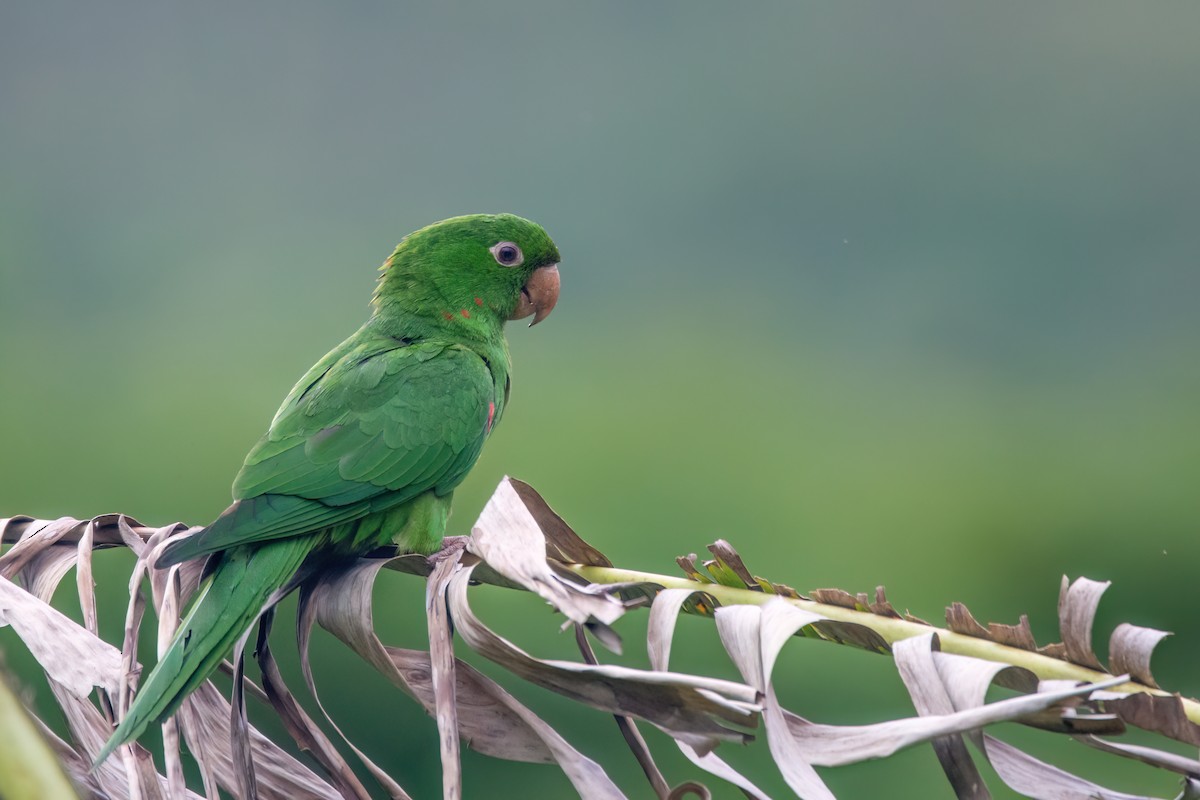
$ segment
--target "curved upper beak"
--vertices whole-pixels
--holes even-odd
[[[542,321],[550,314],[557,302],[560,288],[560,279],[557,263],[537,268],[531,275],[521,290],[519,304],[509,319],[520,319],[533,315],[530,327]]]

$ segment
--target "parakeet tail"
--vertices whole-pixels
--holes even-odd
[[[185,698],[216,670],[221,661],[239,638],[258,618],[268,598],[294,575],[316,542],[312,536],[284,539],[253,546],[237,547],[223,553],[220,564],[204,585],[165,653],[138,690],[129,709],[96,758],[93,768],[97,767],[118,747],[141,736],[150,725],[163,721],[175,712]]]

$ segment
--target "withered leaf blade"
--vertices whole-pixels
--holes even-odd
[[[117,514],[101,514],[90,520],[94,527],[93,543],[96,547],[113,546],[130,546],[118,529],[118,520],[123,519],[130,528],[138,530],[137,536],[143,539],[148,537],[152,531],[133,518]],[[0,518],[0,540],[7,545],[18,542],[27,535],[31,528],[39,528],[51,523],[46,520],[39,520],[26,516],[18,516],[10,518]],[[75,525],[68,525],[68,530],[59,541],[60,544],[76,545],[82,533],[82,521],[64,516],[62,522],[74,521]]]
[[[86,698],[96,686],[116,694],[123,672],[120,651],[97,638],[63,614],[17,586],[8,579],[0,577],[0,626],[10,625],[49,676],[79,697]]]
[[[330,576],[301,595],[301,631],[307,631],[315,620],[399,688],[418,701],[429,715],[436,714],[430,657],[427,651],[385,647],[374,632],[371,589],[379,570],[391,563],[376,559],[361,559],[353,568],[337,576]],[[520,720],[487,692],[484,676],[459,660],[455,667],[456,679],[455,693],[458,700],[458,728],[473,749],[492,757],[550,764],[553,758],[540,739],[526,728]]]
[[[1120,800],[1157,800],[1148,796],[1134,795],[1112,790],[1044,762],[988,734],[980,734],[978,738],[981,749],[1004,783],[1016,792],[1036,800]]]
[[[1011,625],[989,622],[988,627],[992,640],[998,643],[1030,651],[1037,651],[1037,645],[1032,633],[1028,616],[1022,614],[1017,625]],[[1116,672],[1126,672],[1127,670],[1117,669]]]
[[[1200,760],[1185,757],[1171,752],[1143,746],[1115,742],[1092,735],[1077,736],[1076,740],[1100,750],[1136,760],[1158,768],[1176,772],[1183,775],[1200,775]]]
[[[686,556],[680,556],[676,557],[676,563],[688,578],[699,583],[713,583],[712,579],[700,572],[696,565],[696,554],[693,553]]]
[[[434,696],[434,713],[439,733],[444,800],[459,800],[462,795],[462,782],[456,695],[455,660],[451,628],[445,594],[449,579],[459,568],[458,557],[444,559],[434,568],[428,580],[426,590],[426,607],[431,673],[430,678]]]
[[[1112,582],[1097,582],[1083,577],[1071,582],[1063,575],[1058,608],[1060,630],[1068,660],[1086,667],[1103,671],[1104,667],[1099,661],[1092,647],[1092,632],[1095,615],[1101,597]]]
[[[71,517],[63,517],[53,521],[32,520],[21,533],[18,541],[0,557],[0,576],[12,580],[16,574],[22,570],[33,557],[59,542],[72,533],[79,537],[86,523]],[[77,539],[68,543],[75,544]]]
[[[658,798],[666,798],[678,796],[680,789],[672,790],[655,762],[647,744],[637,727],[636,722],[631,716],[613,715],[622,735]],[[574,627],[577,645],[586,663],[598,666],[599,662],[586,636],[586,628],[576,623]],[[709,794],[706,787],[700,786],[698,792],[708,798]],[[684,793],[691,790],[690,786]]]
[[[889,653],[890,648],[885,639],[877,632],[867,626],[854,623],[822,618],[812,624],[809,628],[821,638],[825,640],[856,647],[875,653]]]
[[[763,698],[762,705],[769,750],[789,787],[805,800],[832,800],[834,796],[812,766],[807,754],[788,730],[786,719],[770,682],[771,669],[781,644],[806,625],[820,619],[819,615],[803,611],[782,600],[775,599],[762,606],[725,606],[716,611],[716,621],[722,644],[747,682],[758,689]]]
[[[233,659],[235,666],[231,704],[231,742],[234,756],[236,785],[239,798],[256,798],[258,794],[257,782],[250,742],[250,730],[245,703],[244,647],[253,629],[249,629],[235,643]],[[260,622],[269,628],[270,612]]]
[[[297,644],[300,655],[301,669],[307,687],[322,714],[359,760],[392,798],[410,798],[406,791],[347,737],[325,708],[317,691],[309,656],[312,627],[317,621],[357,652],[382,671],[389,665],[386,658],[380,658],[381,644],[374,633],[371,606],[371,590],[374,580],[384,563],[381,559],[361,559],[353,567],[320,575],[302,587],[297,612]],[[378,659],[383,666],[376,665],[374,659]]]
[[[178,715],[173,715],[162,724],[165,764],[170,796],[177,796],[185,785],[183,769],[180,753],[180,725]],[[178,626],[177,622],[180,612],[178,601],[178,569],[172,569],[171,591],[167,594],[159,608],[158,645],[159,658],[165,652]],[[140,581],[136,587],[131,584],[130,606],[127,613],[125,639],[122,648],[123,657],[130,672],[136,667],[136,641],[145,607]],[[130,697],[122,696],[121,701],[122,714],[127,713]]]
[[[50,602],[61,581],[74,565],[77,557],[75,548],[59,544],[46,548],[29,558],[22,570],[16,576],[25,589],[44,602]]]
[[[457,711],[460,734],[472,749],[498,758],[535,763],[557,763],[579,793],[588,800],[621,800],[625,798],[599,765],[570,746],[556,731],[492,680],[459,659],[455,666]],[[315,619],[394,683],[420,702],[430,716],[437,712],[429,653],[383,646],[374,632],[371,605],[371,587],[379,570],[387,564],[379,559],[362,559],[352,568],[339,575],[326,576],[314,587],[307,587],[301,597],[300,630],[302,666],[311,675],[307,662],[307,632]]]
[[[594,666],[569,662],[536,659],[486,627],[472,612],[466,595],[471,570],[468,566],[451,578],[448,594],[451,613],[457,631],[472,649],[524,679],[603,711],[646,719],[674,737],[708,750],[722,740],[744,741],[745,735],[722,724],[722,720],[742,725],[753,724],[755,717],[755,691],[747,686],[729,681],[668,672],[653,672],[613,665]]]
[[[605,589],[580,586],[557,576],[546,561],[546,540],[536,518],[509,479],[501,482],[481,513],[473,528],[469,548],[499,574],[544,598],[573,622],[601,626],[610,624],[624,613],[625,605]]]
[[[112,731],[112,726],[88,700],[79,697],[52,679],[48,679],[50,687],[66,719],[73,740],[81,752],[84,769],[89,769],[92,760]],[[119,758],[107,759],[93,774],[105,793],[113,797],[131,796],[133,790],[130,781],[130,773]],[[135,744],[136,760],[131,762],[131,770],[138,784],[146,786],[159,781],[144,749]]]
[[[673,588],[660,590],[653,600],[647,626],[647,650],[652,669],[663,671],[668,669],[671,647],[678,615],[686,603],[698,598],[714,604],[714,600],[706,593],[694,590]]]
[[[711,792],[703,785],[693,781],[687,781],[677,786],[665,796],[665,800],[681,800],[689,795],[693,795],[703,800],[711,800]]]
[[[1142,800],[1134,796],[1112,791],[1039,760],[978,730],[986,724],[1007,720],[1018,720],[1076,696],[1091,694],[1125,680],[1119,677],[1100,684],[1073,686],[1068,682],[1059,682],[1064,688],[984,704],[986,688],[1003,672],[1020,669],[964,656],[933,652],[932,635],[897,642],[894,650],[902,676],[920,713],[943,713],[947,708],[960,709],[953,716],[973,712],[989,712],[993,716],[987,720],[980,719],[970,730],[970,735],[1006,785],[1025,796],[1047,800],[1087,800],[1091,798],[1105,798],[1111,800]],[[965,791],[979,775],[972,764],[968,768],[962,760],[967,752],[956,745],[945,748],[954,760],[942,760],[956,791]],[[959,774],[950,771],[960,768],[966,769]],[[963,793],[965,797],[986,795]]]
[[[1109,660],[1112,671],[1119,673],[1129,673],[1135,680],[1154,688],[1159,688],[1151,673],[1150,662],[1153,651],[1160,641],[1171,634],[1167,632],[1121,622],[1111,635],[1109,645]]]
[[[624,796],[598,764],[575,749],[550,726],[496,683],[460,659],[456,665],[456,696],[459,706],[460,729],[470,748],[494,757],[530,763],[556,763],[582,797],[592,800],[623,800]],[[428,680],[431,670],[427,652],[386,647],[398,670],[408,675],[410,681],[425,705],[433,707],[432,689]],[[467,733],[465,719],[476,719],[473,730],[484,732],[473,739]],[[491,726],[482,724],[488,717],[496,721]],[[423,682],[416,678],[423,675]]]
[[[53,637],[46,646],[62,650],[50,660],[37,656],[48,673],[51,688],[66,718],[82,762],[88,766],[111,732],[112,725],[86,698],[93,684],[117,696],[117,687],[127,670],[137,671],[136,659],[124,664],[122,652],[95,637],[92,633],[63,616],[64,626],[48,625],[46,635]],[[251,731],[256,761],[262,776],[258,795],[265,800],[282,800],[299,796],[334,799],[338,795],[306,768],[257,732]],[[23,571],[31,584],[50,594],[61,575],[59,558],[44,559],[50,549],[77,556],[77,544],[90,536],[94,546],[103,538],[106,544],[122,541],[117,515],[111,515],[71,529],[76,540],[70,544],[66,535],[42,554],[26,560]],[[164,777],[157,774],[148,752],[138,744],[125,747],[123,757],[134,771],[143,797],[198,797],[192,793],[181,794],[178,776]],[[113,757],[92,774],[106,795],[116,797],[130,796],[133,792],[121,758]],[[8,587],[19,593],[11,596],[21,602],[16,608],[0,599],[0,607],[9,608],[25,622],[32,620],[26,610],[42,608],[54,620],[58,612],[8,583],[0,579],[0,594]],[[185,704],[183,715],[205,695],[223,704],[223,739],[229,743],[228,706],[210,683],[206,683]],[[127,634],[136,635],[141,609],[140,591],[130,598],[134,617],[127,621]],[[69,660],[76,677],[69,685],[56,680],[59,660]],[[216,767],[226,788],[234,786],[232,769]],[[213,759],[203,757],[191,738],[202,771],[211,772]],[[58,573],[55,580],[47,580],[44,574],[29,574],[41,565]],[[158,610],[167,619],[176,617],[177,603]],[[214,738],[209,725],[202,736],[206,741]],[[89,592],[87,572],[80,588],[85,593]],[[144,571],[144,561],[134,567]],[[98,523],[105,518],[104,529]]]
[[[431,717],[436,713],[436,703],[431,679],[432,669],[428,652],[383,646],[374,632],[371,602],[371,587],[380,568],[386,565],[379,560],[360,560],[356,566],[341,575],[327,577],[316,587],[302,595],[306,621],[301,624],[306,628],[314,618],[395,685],[417,700]],[[552,763],[554,758],[543,739],[536,733],[494,693],[497,685],[460,659],[456,664],[456,688],[460,733],[472,749],[494,757],[533,763]]]
[[[900,618],[901,616],[887,599],[884,585],[878,585],[875,590],[875,599],[869,606],[871,612],[877,615],[895,618]]]
[[[231,704],[211,682],[206,682],[183,703],[178,719],[189,749],[204,771],[222,787],[232,791],[236,785],[235,761],[231,746]],[[251,750],[261,800],[291,800],[310,797],[337,800],[342,795],[305,766],[252,726],[249,732]]]
[[[529,484],[506,475],[501,484],[507,482],[520,498],[545,537],[546,556],[567,563],[576,563],[590,566],[611,567],[612,563],[604,554],[581,538],[546,502]]]
[[[936,637],[932,633],[898,642],[893,646],[893,655],[902,679],[910,693],[915,708],[920,716],[946,716],[955,712],[954,705],[941,680],[930,680],[937,672],[933,654],[937,642]],[[961,734],[948,733],[931,739],[931,745],[947,778],[959,800],[988,800],[991,796]]]
[[[1022,668],[954,654],[947,654],[932,650],[931,636],[919,636],[897,642],[894,652],[901,675],[920,713],[943,716],[947,733],[959,733],[1003,721],[1018,721],[1047,709],[1088,696],[1125,680],[1120,677],[1096,684],[1078,684],[1072,681],[1038,684],[1034,675]],[[992,683],[1038,690],[1034,693],[985,704],[986,688]]]
[[[987,629],[978,622],[964,604],[960,602],[954,602],[946,610],[946,617],[947,627],[954,632],[978,638],[989,638]]]
[[[1179,695],[1158,695],[1146,693],[1121,694],[1116,693],[1096,695],[1103,709],[1108,712],[1114,713],[1133,726],[1162,734],[1177,741],[1200,747],[1200,727],[1189,719]]]
[[[333,782],[341,797],[359,800],[369,800],[369,794],[346,761],[319,727],[300,706],[284,682],[270,647],[268,626],[260,624],[255,656],[261,670],[264,690],[268,701],[278,714],[286,729],[299,746],[313,755]]]
[[[661,590],[654,599],[648,620],[647,647],[651,668],[665,672],[669,667],[670,653],[675,627],[680,611],[689,603],[707,603],[709,608],[715,608],[715,601],[706,592],[674,588]],[[677,745],[689,760],[706,771],[736,786],[752,800],[770,800],[764,792],[713,752],[702,753],[684,742],[676,741]]]
[[[823,588],[809,591],[808,594],[815,602],[857,610],[864,610],[859,607],[857,597],[844,590],[835,588]]]

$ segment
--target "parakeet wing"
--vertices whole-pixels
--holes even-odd
[[[249,453],[233,487],[237,502],[203,531],[167,548],[159,562],[165,565],[237,545],[312,531],[402,503],[430,489],[442,495],[456,487],[476,460],[488,433],[496,391],[490,369],[477,353],[460,345],[435,342],[406,343],[395,340],[372,340],[327,357],[298,384],[275,417],[268,432]]]

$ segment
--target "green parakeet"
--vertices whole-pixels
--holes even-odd
[[[555,306],[559,291],[558,250],[540,225],[513,215],[474,215],[447,219],[406,236],[383,265],[367,323],[309,370],[284,401],[266,433],[249,453],[233,484],[234,503],[206,528],[163,549],[158,567],[207,556],[207,576],[170,646],[138,690],[130,708],[96,759],[98,765],[117,747],[139,737],[147,727],[168,717],[216,668],[235,642],[256,622],[265,604],[299,571],[394,543],[403,551],[428,554],[437,551],[446,528],[452,494],[479,457],[483,444],[504,412],[508,400],[510,359],[502,328],[507,320],[533,316],[531,325],[543,320]]]

